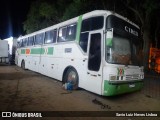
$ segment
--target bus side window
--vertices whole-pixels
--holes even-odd
[[[56,35],[57,31],[55,30],[50,30],[52,31],[47,31],[45,34],[45,44],[51,43],[55,43],[56,41]]]
[[[88,38],[89,32],[84,32],[86,33],[81,33],[80,37],[80,41],[79,44],[83,51],[86,52],[87,52],[88,40]]]
[[[88,37],[89,31],[101,29],[103,28],[104,18],[103,16],[98,16],[90,18],[89,18],[82,21],[82,25],[80,38],[80,42],[79,43],[84,52],[87,52],[88,41]]]
[[[87,19],[86,19],[82,21],[82,25],[81,32],[90,31],[91,19],[91,18]]]
[[[22,43],[23,44],[22,38],[19,43],[19,47],[23,47]]]
[[[21,39],[21,47],[24,47],[24,41],[25,40]]]
[[[27,46],[27,40],[29,39],[26,38],[24,39],[23,40],[23,47]]]
[[[45,44],[48,44],[53,42],[53,30],[45,32]]]
[[[95,17],[91,18],[91,30],[97,30],[103,28],[104,18],[103,16],[97,16],[99,17]]]
[[[67,28],[66,39],[66,41],[71,41],[75,40],[76,34],[76,26],[78,25],[74,24],[71,24],[73,25],[69,25]]]
[[[103,28],[104,18],[103,16],[98,16],[90,18],[89,18],[82,21],[82,25],[81,32],[89,31],[101,29]]]
[[[63,27],[59,29],[58,40],[58,42],[65,42],[66,38],[66,35],[67,27]]]
[[[35,45],[42,44],[43,44],[44,34],[42,33],[38,34],[35,36]]]
[[[18,49],[19,47],[20,49],[20,42],[18,40],[16,45]]]
[[[56,41],[57,35],[57,30],[54,30],[53,33],[53,43],[57,42]]]
[[[30,37],[28,39],[28,46],[32,46],[34,41],[34,36]]]

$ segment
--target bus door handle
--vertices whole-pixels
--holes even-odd
[[[97,77],[97,75],[91,74],[88,72],[86,73],[89,74],[92,76]]]
[[[100,74],[96,75],[95,74],[91,74],[88,72],[86,73],[89,74],[92,76],[97,77],[98,76],[102,76]]]
[[[101,76],[99,73],[98,76]]]
[[[91,76],[96,77],[97,77],[97,75],[91,74]]]

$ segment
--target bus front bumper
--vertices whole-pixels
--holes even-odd
[[[104,83],[104,90],[103,95],[106,96],[112,96],[121,94],[128,93],[136,91],[141,90],[143,86],[143,81],[141,80],[132,82],[120,83],[111,83],[107,80],[105,80]]]

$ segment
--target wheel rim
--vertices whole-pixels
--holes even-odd
[[[75,71],[71,71],[71,73],[70,71],[67,78],[67,82],[71,82],[73,86],[74,89],[78,88],[77,87],[77,75]]]

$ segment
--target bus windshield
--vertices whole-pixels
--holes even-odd
[[[133,25],[128,22],[113,15],[109,15],[106,19],[106,39],[105,58],[108,63],[113,64],[131,65],[140,66],[142,65],[142,58],[141,45],[142,42],[140,34],[140,29],[134,25]],[[111,30],[113,31],[110,31]]]
[[[121,36],[116,34],[114,34],[114,36],[112,40],[112,46],[107,46],[106,44],[106,61],[109,63],[114,64],[131,65],[141,65],[140,56],[140,46],[139,44],[135,44],[132,40]]]

